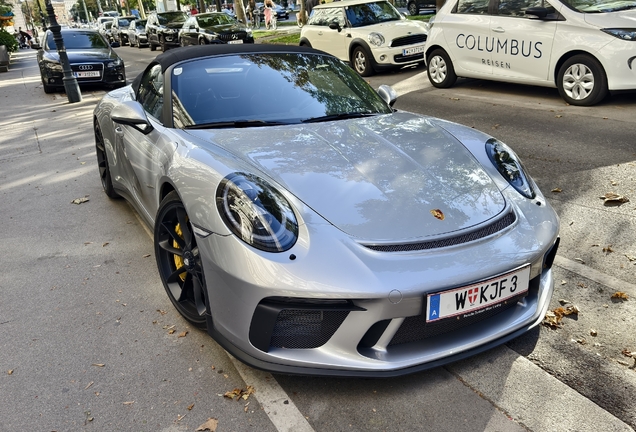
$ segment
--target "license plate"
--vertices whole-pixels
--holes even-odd
[[[95,77],[99,77],[101,76],[99,71],[87,71],[83,72],[73,72],[74,77],[79,78]]]
[[[434,322],[452,317],[465,318],[500,307],[508,299],[525,295],[528,290],[529,284],[530,266],[528,265],[508,273],[479,283],[429,295],[427,297],[426,322]]]
[[[424,51],[425,46],[423,45],[418,46],[409,48],[407,48],[403,49],[403,56],[407,56],[416,54],[421,53],[425,52]]]
[[[227,42],[230,44],[242,44],[243,42],[243,40],[231,40]]]

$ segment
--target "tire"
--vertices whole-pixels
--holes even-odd
[[[151,42],[149,42],[149,47],[150,51],[156,51],[157,45],[156,45]]]
[[[159,39],[160,45],[163,52],[166,52],[168,48],[167,47],[165,40],[163,36],[160,36]]]
[[[584,54],[580,54],[572,57],[566,60],[559,70],[557,78],[557,88],[562,98],[570,105],[583,106],[591,106],[603,100],[608,95],[608,87],[606,74],[601,64],[594,57]]]
[[[303,41],[301,41],[299,45],[302,46],[309,47],[307,48],[312,48],[311,43],[309,41],[305,40]]]
[[[179,37],[179,43],[180,47],[184,47],[186,46],[184,42],[183,38]]]
[[[409,15],[414,16],[419,14],[419,9],[416,3],[417,2],[410,2],[407,7],[408,9]]]
[[[102,185],[104,191],[107,196],[112,199],[118,198],[119,196],[115,191],[113,186],[107,154],[102,134],[99,125],[95,124],[94,128],[96,152],[99,172]]]
[[[352,53],[351,63],[355,71],[360,75],[364,77],[372,76],[374,72],[372,65],[372,57],[369,53],[367,49],[361,46],[357,46]]]
[[[200,328],[206,328],[206,287],[201,258],[194,233],[184,206],[176,192],[172,191],[161,202],[155,223],[154,234],[155,253],[158,269],[162,282],[170,300],[181,315],[192,324]]]
[[[206,45],[206,42],[204,38],[200,38],[198,44],[201,45]]]
[[[441,88],[447,88],[452,86],[456,82],[457,78],[451,61],[446,52],[442,49],[435,49],[429,56],[427,60],[427,72],[429,80],[434,87]]]

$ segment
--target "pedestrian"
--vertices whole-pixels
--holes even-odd
[[[193,16],[199,13],[198,12],[198,11],[196,7],[194,6],[190,9],[190,13],[192,17]]]

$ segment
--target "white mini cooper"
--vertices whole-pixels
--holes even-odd
[[[300,46],[308,46],[324,51],[350,63],[361,76],[369,76],[378,71],[424,62],[424,48],[427,36],[424,23],[408,20],[398,10],[385,0],[344,0],[315,6],[308,23],[301,30]]]
[[[429,24],[429,36],[426,46],[428,76],[434,86],[443,88],[452,86],[458,77],[478,78],[558,88],[560,94],[567,103],[574,105],[592,105],[598,103],[611,91],[636,90],[636,0],[449,0]]]

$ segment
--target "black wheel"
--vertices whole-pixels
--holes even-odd
[[[149,42],[149,47],[150,51],[156,51],[157,46],[151,42]]]
[[[179,43],[180,47],[184,47],[186,46],[183,38],[179,37]]]
[[[166,42],[163,36],[160,36],[159,41],[163,52],[166,52],[168,48],[167,47]]]
[[[198,43],[200,45],[206,45],[206,43],[205,39],[201,38]]]
[[[97,123],[94,127],[97,160],[99,172],[103,189],[107,196],[112,199],[119,197],[119,196],[115,191],[112,182],[108,160],[103,138],[101,131]]]
[[[447,88],[452,86],[456,82],[457,78],[451,61],[446,52],[442,49],[435,49],[429,56],[427,60],[427,71],[429,80],[434,87],[441,88]]]
[[[176,192],[172,191],[162,200],[155,223],[154,234],[155,252],[159,273],[167,293],[174,306],[185,319],[196,326],[202,328],[206,328],[206,318],[205,281],[199,252],[194,233],[184,206]]]
[[[371,63],[372,59],[371,55],[368,53],[367,49],[361,46],[357,46],[353,51],[352,56],[352,60],[351,62],[354,69],[360,76],[367,77],[373,75],[374,71]]]
[[[408,4],[408,9],[409,15],[414,16],[419,14],[419,10],[417,5],[415,1]]]
[[[559,70],[557,81],[557,87],[562,98],[568,103],[572,105],[583,106],[588,106],[593,105],[599,102],[607,96],[608,90],[607,78],[604,70],[601,64],[594,58],[588,55],[580,54],[572,57],[565,61]]]
[[[301,43],[300,41],[300,46],[305,46],[309,48],[311,48],[312,47],[310,42],[308,41],[302,41]]]

